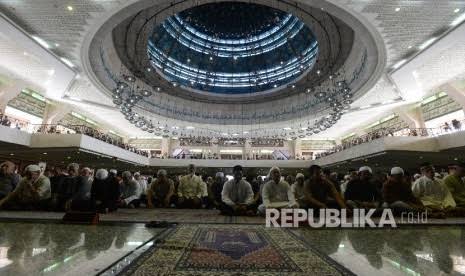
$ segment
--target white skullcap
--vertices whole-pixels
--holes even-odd
[[[391,175],[404,175],[404,170],[402,168],[398,167],[393,167],[391,170]]]
[[[136,172],[135,171],[134,176],[140,176],[140,172]]]
[[[81,171],[88,171],[90,174],[91,170],[89,167],[85,167],[81,169],[83,170]]]
[[[163,169],[161,169],[157,171],[157,176],[163,176],[161,175],[166,176],[167,176],[167,171]]]
[[[421,177],[421,175],[417,173],[417,174],[414,175],[414,179],[417,179]]]
[[[217,172],[215,176],[217,177],[224,178],[224,173],[222,172]]]
[[[95,174],[95,178],[101,180],[103,180],[107,178],[108,176],[108,171],[105,169],[98,169]]]
[[[115,169],[110,169],[109,173],[110,172],[112,174],[117,175],[117,170]]]
[[[271,168],[268,175],[271,176],[271,172],[276,170],[280,172],[280,171],[279,167],[275,166]]]
[[[344,178],[344,180],[350,180],[351,176],[350,178],[350,175],[345,175]]]
[[[372,173],[372,169],[369,167],[367,166],[363,166],[359,168],[359,172],[367,171],[371,174]]]
[[[40,172],[41,170],[41,169],[38,165],[32,164],[30,165],[28,165],[25,169],[26,172]]]
[[[304,175],[301,173],[297,173],[296,178],[296,179],[300,178],[304,178]]]

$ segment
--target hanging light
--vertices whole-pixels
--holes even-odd
[[[152,94],[152,92],[148,90],[144,89],[145,90],[141,90],[140,93],[142,96],[146,97],[150,97]]]
[[[123,77],[125,81],[126,80],[128,82],[132,83],[136,81],[136,78],[133,76],[128,75],[124,75]]]
[[[130,87],[129,86],[127,83],[123,82],[122,83],[121,81],[117,83],[117,88],[121,89],[119,90],[124,90]]]

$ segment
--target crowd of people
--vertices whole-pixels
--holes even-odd
[[[316,154],[315,157],[316,159],[336,153],[360,144],[367,143],[374,140],[385,137],[392,136],[433,136],[446,132],[458,131],[462,129],[462,125],[460,121],[454,118],[450,123],[446,121],[440,128],[436,129],[429,129],[425,128],[419,129],[404,129],[399,131],[393,128],[381,128],[370,132],[361,136],[355,137],[342,141],[342,143],[333,147],[332,149]]]
[[[288,208],[321,209],[329,208],[348,209],[360,208],[381,210],[388,207],[396,213],[429,211],[434,217],[465,216],[465,164],[457,162],[448,166],[448,171],[441,175],[436,172],[434,166],[428,163],[421,164],[418,174],[413,175],[398,167],[392,168],[389,174],[375,173],[367,166],[351,170],[342,177],[337,173],[313,164],[308,170],[307,176],[301,173],[283,176],[279,167],[272,167],[265,178],[248,174],[238,165],[233,168],[233,176],[229,181],[221,171],[212,176],[198,175],[194,165],[188,166],[186,175],[171,175],[165,170],[161,169],[152,177],[143,176],[138,172],[98,169],[94,171],[88,167],[80,168],[79,164],[71,163],[63,170],[57,167],[43,171],[39,166],[34,164],[27,166],[21,176],[17,173],[15,165],[8,161],[1,164],[0,177],[0,209],[19,210],[82,211],[112,212],[120,208],[205,208],[216,209],[225,215],[264,215],[267,208]]]

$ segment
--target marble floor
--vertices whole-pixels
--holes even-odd
[[[0,275],[93,275],[103,271],[115,262],[151,240],[162,230],[145,228],[144,224],[135,224],[120,226],[101,225],[97,226],[71,225],[52,223],[36,223],[0,222]]]
[[[102,216],[102,223],[96,226],[68,225],[59,223],[63,214],[59,213],[15,212],[0,212],[0,275],[93,275],[97,274],[112,275],[127,262],[132,260],[153,244],[157,244],[157,239],[162,239],[166,229],[145,228],[140,222],[155,219],[163,219],[185,223],[221,223],[256,224],[264,226],[263,221],[258,218],[235,219],[217,215],[214,211],[166,210],[122,210],[117,213]],[[428,225],[403,226],[393,229],[327,229],[297,228],[289,230],[318,252],[329,257],[355,274],[360,275],[465,275],[465,224],[463,219],[431,220]]]
[[[119,209],[115,212],[100,215],[101,222],[117,222],[144,223],[153,220],[163,220],[171,222],[184,223],[227,223],[250,224],[265,224],[264,217],[231,217],[220,215],[218,210],[192,209]],[[21,211],[0,211],[0,221],[5,220],[15,220],[50,221],[61,221],[65,213],[59,212]],[[465,225],[465,218],[457,218],[437,219],[427,218],[426,225]],[[399,225],[404,225],[417,224],[418,219],[410,221],[396,217],[396,223]],[[375,224],[380,218],[372,218]],[[349,217],[348,222],[352,221]]]
[[[418,276],[423,275],[465,275],[465,227],[457,226],[414,226],[402,228],[390,229],[302,229],[292,230],[314,248],[331,258],[357,275],[375,275],[379,276],[402,275]]]

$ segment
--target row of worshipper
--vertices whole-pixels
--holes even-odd
[[[382,182],[375,178],[370,167],[366,166],[360,168],[357,173],[351,172],[345,182],[339,183],[323,172],[319,166],[314,165],[309,168],[309,177],[306,181],[303,174],[298,173],[292,186],[282,178],[279,168],[273,167],[270,171],[265,183],[260,183],[254,179],[243,179],[243,169],[240,165],[233,168],[234,178],[226,182],[223,173],[217,173],[214,179],[209,177],[205,183],[196,173],[194,165],[189,165],[187,175],[180,177],[178,183],[168,178],[167,170],[159,170],[154,180],[148,182],[137,173],[133,174],[128,171],[119,173],[114,170],[99,169],[92,178],[90,168],[79,169],[79,165],[75,163],[69,164],[66,171],[57,171],[50,179],[43,175],[38,165],[31,165],[25,168],[24,176],[19,182],[17,175],[12,173],[14,163],[6,162],[1,165],[0,180],[0,191],[4,191],[7,186],[12,190],[2,196],[0,208],[7,209],[40,209],[61,211],[66,210],[97,210],[101,212],[113,211],[120,207],[136,208],[140,206],[157,207],[199,208],[206,207],[217,208],[224,214],[230,215],[234,214],[253,215],[257,213],[263,214],[267,208],[372,208],[391,208],[397,212],[428,210],[442,216],[463,216],[465,204],[464,164],[459,162],[449,166],[450,172],[444,179],[438,178],[432,165],[426,162],[420,166],[421,175],[412,183],[401,167],[394,167],[386,180]]]

